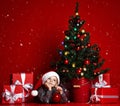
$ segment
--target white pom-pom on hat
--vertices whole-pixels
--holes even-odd
[[[60,84],[60,80],[59,76],[56,72],[52,71],[45,73],[42,78],[42,84],[44,84],[47,79],[53,76],[55,76],[56,77],[58,81],[58,86]]]
[[[38,95],[38,91],[36,90],[32,90],[31,93],[32,96],[37,96]]]

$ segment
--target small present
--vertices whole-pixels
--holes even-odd
[[[108,73],[104,73],[106,74],[100,74],[93,82],[93,83],[92,87],[95,88],[93,87],[100,88],[110,88],[111,87],[110,82],[110,74]]]
[[[13,84],[17,85],[21,85],[23,88],[23,93],[24,97],[23,98],[23,102],[25,102],[25,98],[28,99],[26,98],[30,96],[30,93],[33,88],[33,72],[30,73],[13,73],[12,76],[12,80]]]
[[[90,101],[93,103],[118,103],[119,101],[119,92],[118,88],[92,88],[91,90],[91,94],[92,94],[90,98]]]
[[[22,103],[23,93],[22,94],[23,89],[22,86],[10,85],[4,85],[3,88],[2,99],[2,103],[5,104],[11,104],[18,103]]]

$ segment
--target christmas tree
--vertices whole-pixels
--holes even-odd
[[[97,44],[91,44],[90,41],[90,33],[85,31],[84,27],[83,29],[83,23],[84,25],[85,21],[81,19],[79,14],[78,11],[79,4],[77,3],[76,2],[75,15],[70,18],[68,22],[69,22],[69,25],[68,30],[64,31],[64,33],[65,37],[63,43],[62,41],[63,48],[64,49],[60,50],[59,49],[60,59],[57,63],[56,61],[56,66],[57,72],[60,76],[62,81],[71,80],[69,79],[75,78],[79,78],[83,77],[89,79],[94,79],[95,77],[108,71],[110,69],[103,69],[101,68],[104,63],[104,59],[101,58],[100,53],[100,49]]]

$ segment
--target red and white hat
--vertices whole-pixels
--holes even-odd
[[[56,72],[52,71],[45,73],[42,77],[42,84],[44,84],[47,79],[53,76],[55,76],[56,77],[58,81],[58,86],[60,84],[60,80],[59,76]]]

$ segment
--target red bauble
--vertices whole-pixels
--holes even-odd
[[[52,102],[57,103],[59,103],[61,99],[61,97],[60,93],[57,93],[57,92],[53,94],[52,98]]]
[[[89,43],[86,45],[89,47],[92,45]]]
[[[80,35],[80,39],[82,42],[85,37],[83,34],[81,37]]]
[[[97,64],[97,63],[93,63],[95,67]]]
[[[89,65],[90,64],[90,60],[88,59],[84,61],[85,66],[86,65]]]
[[[80,34],[78,34],[77,37],[80,38]]]
[[[82,48],[79,46],[75,49],[78,51]]]
[[[66,59],[64,62],[64,64],[68,64],[70,62]]]
[[[80,68],[76,70],[76,73],[79,74],[81,73],[82,69],[83,68]]]

